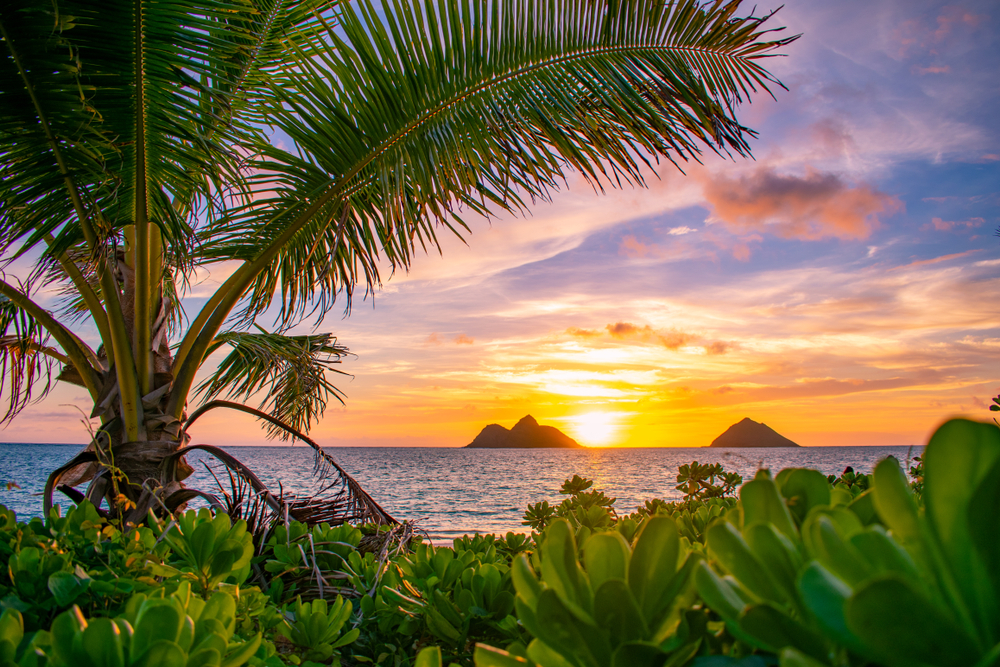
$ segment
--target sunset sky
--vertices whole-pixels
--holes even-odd
[[[957,413],[988,420],[990,398],[1000,393],[1000,31],[1000,5],[994,1],[944,3],[915,0],[837,1],[790,0],[772,21],[804,36],[768,65],[789,89],[744,106],[738,118],[761,135],[751,143],[755,160],[711,158],[680,173],[667,163],[647,177],[648,188],[595,193],[581,178],[522,218],[474,219],[467,245],[444,238],[443,253],[419,257],[408,274],[395,274],[373,298],[358,299],[349,318],[333,312],[324,322],[355,355],[343,363],[346,406],[332,405],[312,434],[322,445],[463,446],[490,422],[510,427],[527,413],[592,446],[702,446],[744,416],[762,422],[803,445],[921,445],[935,424]],[[0,435],[8,442],[84,442],[87,438],[74,404],[88,410],[82,390],[68,386],[28,409]],[[195,426],[194,441],[222,445],[265,444],[263,433],[250,417],[217,413]],[[186,304],[192,316],[225,274],[202,274]]]

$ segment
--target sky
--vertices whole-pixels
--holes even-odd
[[[988,420],[990,399],[1000,393],[1000,46],[1000,4],[991,1],[950,3],[906,0],[816,2],[789,0],[771,22],[803,36],[767,65],[787,87],[741,108],[738,120],[760,133],[751,143],[754,159],[708,157],[680,173],[667,163],[647,175],[647,187],[597,193],[579,177],[524,216],[472,221],[467,243],[443,238],[442,252],[418,257],[408,273],[398,273],[342,320],[335,311],[322,324],[354,353],[341,364],[346,405],[332,404],[311,434],[323,446],[464,446],[490,422],[510,427],[527,413],[590,446],[704,446],[744,416],[765,423],[803,446],[921,445],[940,422],[956,414]],[[87,438],[77,407],[88,410],[82,390],[62,386],[18,417],[0,436],[7,442],[84,442]],[[194,442],[222,445],[268,444],[259,425],[247,416],[215,411],[192,428]],[[186,303],[193,313],[225,274],[201,274]]]

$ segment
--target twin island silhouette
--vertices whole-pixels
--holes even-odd
[[[584,448],[576,441],[553,426],[541,425],[530,415],[526,415],[513,428],[508,429],[498,424],[491,424],[485,427],[467,448]],[[710,447],[725,448],[773,447],[799,447],[800,445],[779,434],[765,424],[756,422],[748,418],[744,419],[731,426],[711,443]]]

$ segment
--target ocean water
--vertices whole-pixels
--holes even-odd
[[[445,540],[468,533],[526,532],[521,522],[526,505],[543,500],[561,502],[560,485],[575,474],[594,480],[594,487],[617,499],[615,509],[626,514],[648,498],[679,499],[682,494],[675,487],[678,466],[696,460],[702,463],[722,463],[726,470],[738,472],[748,481],[761,466],[776,472],[785,467],[812,467],[826,474],[839,474],[848,465],[860,472],[870,472],[877,462],[891,454],[904,463],[921,450],[904,447],[828,447],[772,449],[647,448],[558,450],[502,450],[451,448],[331,448],[326,451],[393,517],[414,522],[434,539]],[[0,502],[25,519],[41,514],[41,493],[48,473],[81,450],[77,445],[0,444]],[[279,481],[286,491],[305,495],[314,489],[312,449],[301,446],[233,447],[227,450],[254,470],[264,483],[277,492]],[[216,460],[200,451],[188,457],[196,472],[185,483],[210,492],[217,487],[209,468]],[[56,502],[67,503],[69,499],[57,494]],[[6,488],[11,481],[21,488]]]

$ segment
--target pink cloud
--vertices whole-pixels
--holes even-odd
[[[985,220],[980,217],[975,217],[968,220],[960,221],[945,221],[938,217],[933,217],[931,223],[923,226],[924,231],[932,228],[939,231],[948,231],[958,228],[973,229],[984,224]]]
[[[924,260],[918,260],[905,265],[893,268],[892,270],[898,270],[912,268],[940,263],[957,259],[963,258],[982,251],[982,249],[974,249],[959,253],[955,253]]]
[[[655,244],[646,243],[637,239],[634,235],[627,235],[623,237],[619,247],[619,254],[631,258],[644,258],[648,256],[657,257],[661,254],[660,248]]]
[[[436,333],[431,333],[424,341],[424,345],[442,345],[443,341],[440,336]]]
[[[928,74],[943,74],[950,73],[951,69],[950,66],[936,66],[922,67],[915,65],[910,69],[914,73],[922,76]]]
[[[717,220],[725,223],[738,232],[767,231],[783,237],[813,240],[829,237],[848,239],[864,239],[880,226],[879,214],[893,214],[904,207],[896,197],[880,192],[865,184],[852,187],[835,175],[808,168],[804,177],[782,175],[767,167],[762,167],[750,175],[734,179],[718,174],[704,182],[704,195]]]

